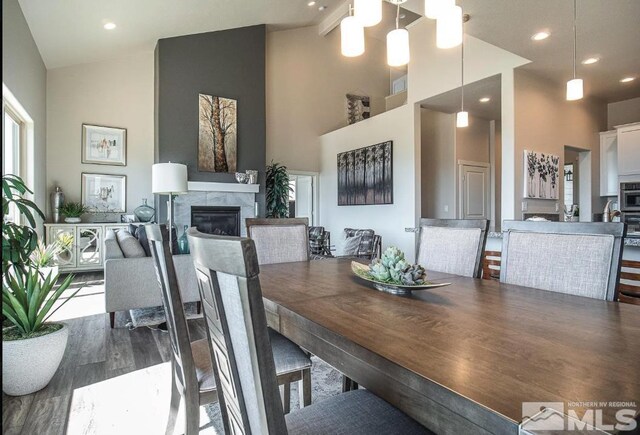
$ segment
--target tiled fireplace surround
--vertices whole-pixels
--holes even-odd
[[[222,183],[188,182],[189,191],[185,194],[177,195],[174,200],[174,221],[180,234],[184,225],[191,226],[191,206],[231,206],[240,207],[240,217],[241,235],[246,237],[246,228],[245,219],[255,217],[256,202],[255,201],[255,195],[258,191],[259,185],[250,185],[230,183]]]

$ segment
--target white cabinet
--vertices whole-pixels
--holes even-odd
[[[635,123],[617,127],[618,159],[618,173],[620,176],[635,175],[640,175],[640,123]]]
[[[112,229],[127,228],[127,224],[106,223],[89,223],[71,224],[61,223],[57,224],[49,223],[45,223],[47,244],[57,240],[62,245],[62,251],[56,258],[56,262],[61,272],[99,270],[103,268],[104,260],[104,237],[108,229]]]
[[[618,176],[618,147],[617,130],[600,132],[600,196],[618,196],[619,183]]]

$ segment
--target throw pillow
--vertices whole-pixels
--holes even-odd
[[[144,225],[139,225],[141,226],[137,226],[135,236],[137,238],[145,252],[146,257],[151,257],[151,253],[148,239],[145,227]]]
[[[116,233],[114,230],[110,229],[106,232],[104,244],[105,244],[105,259],[110,259],[125,258],[118,243]]]
[[[343,250],[343,254],[347,256],[351,256],[358,255],[359,251],[360,244],[363,236],[354,236],[346,238],[345,243]]]
[[[140,243],[129,231],[125,230],[119,230],[116,234],[119,246],[123,253],[125,258],[135,258],[146,257],[145,252]]]

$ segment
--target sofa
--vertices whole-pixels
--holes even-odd
[[[115,322],[115,313],[119,311],[125,311],[133,309],[162,306],[161,294],[152,257],[145,255],[149,252],[146,248],[143,255],[138,249],[135,256],[129,258],[126,251],[121,248],[116,231],[110,230],[105,236],[105,257],[104,270],[105,302],[106,310],[110,315],[110,324],[113,329]],[[194,268],[191,255],[173,255],[178,282],[184,303],[193,302],[201,302]],[[128,230],[119,230],[130,234]],[[139,241],[141,247],[145,245]],[[128,242],[132,243],[128,237]]]

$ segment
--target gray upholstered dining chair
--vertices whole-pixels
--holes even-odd
[[[422,218],[420,222],[419,241],[417,257],[417,263],[429,270],[470,277],[480,278],[482,271],[481,265],[483,253],[486,243],[489,221],[484,219],[465,220],[447,219],[436,219]]]
[[[284,415],[278,396],[278,390],[274,364],[259,278],[259,268],[255,242],[251,239],[206,235],[193,228],[187,232],[203,300],[203,305],[210,338],[216,357],[216,370],[221,383],[220,394],[221,411],[226,433],[249,434],[331,434],[335,433],[364,434],[416,434],[429,432],[411,418],[368,391],[360,390],[341,394]]]
[[[623,240],[626,235],[626,223],[581,223],[557,222],[504,221],[500,281],[511,284],[611,301],[617,300],[617,291],[620,273]]]
[[[254,240],[258,257],[259,264],[268,264],[307,261],[309,260],[309,249],[308,218],[290,218],[274,219],[246,218],[247,233],[248,237]]]
[[[186,425],[185,435],[199,434],[199,407],[219,400],[217,385],[220,385],[220,379],[216,377],[212,362],[212,349],[207,338],[191,342],[172,256],[170,252],[167,229],[156,225],[147,225],[147,232],[152,255],[162,295],[162,299],[166,315],[172,355],[172,383],[171,404],[167,432],[172,434],[181,398],[185,397]],[[303,384],[307,386],[310,404],[310,377],[311,359],[297,345],[273,330],[268,330],[275,363],[278,384],[288,384],[303,379]],[[291,397],[284,396],[286,410]]]

